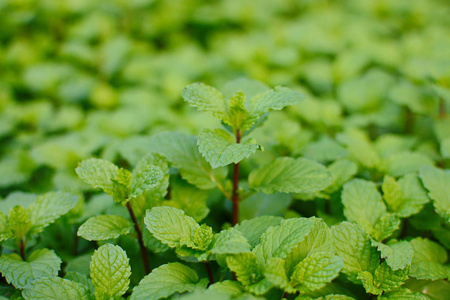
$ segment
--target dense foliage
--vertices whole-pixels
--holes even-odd
[[[0,299],[215,299],[294,299],[298,300],[365,299],[447,299],[450,292],[448,252],[450,248],[450,42],[450,7],[446,0],[315,1],[189,0],[160,1],[156,0],[0,0],[0,200]]]

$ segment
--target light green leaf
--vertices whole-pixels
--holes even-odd
[[[281,217],[271,216],[262,216],[254,218],[249,220],[245,220],[239,224],[237,224],[234,228],[242,233],[248,241],[252,247],[256,246],[259,242],[261,236],[269,227],[278,225],[282,219]]]
[[[350,155],[363,166],[370,169],[379,167],[380,162],[380,158],[374,146],[369,139],[366,134],[359,130],[353,129],[337,135],[337,140],[346,146],[348,150]]]
[[[30,231],[31,227],[31,223],[26,209],[19,205],[15,205],[11,210],[9,214],[8,221],[10,230],[11,230],[14,235],[15,238],[19,239],[23,239],[28,232]]]
[[[393,214],[388,213],[384,215],[380,218],[380,219],[375,225],[372,233],[372,237],[378,241],[382,241],[386,239],[391,236],[394,232],[395,230],[399,229],[400,224],[400,220],[397,216]]]
[[[241,92],[238,92],[232,96],[229,101],[228,106],[229,124],[232,128],[234,133],[235,132],[240,129],[242,133],[243,132],[249,129],[253,124],[253,120],[248,120],[248,112],[245,107],[246,99],[246,95]]]
[[[197,228],[195,232],[192,241],[193,239],[194,246],[191,248],[197,249],[202,251],[206,250],[212,241],[214,236],[212,230],[212,228],[205,224],[202,224],[201,226]]]
[[[157,153],[149,153],[144,156],[137,162],[136,167],[132,170],[133,177],[137,177],[137,174],[143,173],[147,166],[152,165],[158,167],[162,172],[162,178],[158,180],[158,182],[155,187],[153,187],[147,190],[146,197],[151,198],[156,200],[161,199],[166,196],[169,184],[169,166],[167,160],[161,155]]]
[[[115,177],[111,179],[113,190],[112,196],[114,201],[115,201],[124,205],[128,200],[130,192],[130,188],[131,184],[132,176],[131,172],[125,169],[121,168],[119,168]]]
[[[10,211],[14,206],[19,205],[23,207],[24,208],[26,208],[31,204],[36,201],[38,195],[34,194],[21,192],[13,192],[8,195],[6,199],[2,200],[0,200],[0,212],[2,212],[6,215],[8,215]]]
[[[191,292],[200,287],[205,288],[207,284],[207,279],[199,280],[198,276],[194,270],[180,263],[176,262],[160,266],[160,267],[153,270],[150,274],[146,276],[140,281],[139,285],[134,288],[131,298],[131,300],[156,300],[166,298],[176,293]]]
[[[27,210],[32,226],[33,233],[38,233],[42,231],[46,227],[53,222],[73,208],[75,207],[78,201],[77,197],[67,193],[61,192],[50,192],[43,195],[38,196],[37,200],[28,207]]]
[[[269,282],[279,288],[289,293],[295,293],[296,291],[291,285],[290,279],[288,277],[286,273],[285,266],[285,260],[280,258],[270,258],[267,262],[264,271],[264,275]]]
[[[433,166],[433,160],[424,154],[416,152],[410,152],[406,151],[393,154],[385,159],[384,163],[387,173],[392,176],[397,177],[405,175],[409,173],[414,173],[424,166]]]
[[[239,78],[226,82],[222,89],[223,92],[226,98],[230,98],[238,92],[242,92],[247,98],[247,99],[251,99],[257,95],[262,93],[270,89],[268,86],[261,82],[256,80],[245,78]]]
[[[150,211],[147,212],[144,221],[147,228],[154,236],[156,238],[168,246],[173,248],[185,245],[189,246],[193,246],[193,237],[196,231],[199,226],[194,219],[188,216],[181,210],[172,207],[165,206],[161,207],[155,207]]]
[[[276,159],[270,163],[266,164],[251,172],[249,176],[249,183],[250,187],[268,194],[271,194],[276,192],[295,193],[308,193],[318,191],[323,189],[329,185],[331,177],[329,173],[324,166],[314,161],[303,158],[296,159],[288,157],[282,157]]]
[[[113,196],[115,189],[111,180],[111,179],[116,178],[117,173],[119,169],[117,166],[110,162],[102,159],[92,158],[91,159],[83,160],[75,170],[80,178],[91,186],[100,188],[109,195]]]
[[[24,299],[28,300],[52,300],[50,299],[57,300],[63,299],[72,300],[89,300],[90,298],[86,287],[79,283],[58,277],[47,277],[38,279],[26,285],[22,293]]]
[[[349,221],[357,222],[367,233],[371,234],[373,233],[375,224],[383,217],[386,212],[386,208],[382,200],[381,196],[373,182],[368,181],[361,179],[353,179],[344,185],[342,193],[342,202],[344,206],[344,214]]]
[[[322,136],[318,141],[306,145],[302,152],[306,158],[308,158],[322,162],[333,161],[348,156],[348,151],[333,139],[326,136]]]
[[[9,228],[8,219],[6,215],[2,212],[0,212],[0,242],[11,238],[13,237],[13,233],[12,232]]]
[[[384,262],[378,266],[373,275],[365,270],[358,275],[358,279],[360,279],[367,293],[375,294],[376,295],[380,295],[384,292],[395,290],[401,286],[408,278],[409,268],[401,269],[394,271]]]
[[[436,210],[436,212],[448,222],[450,222],[450,194],[448,191],[450,184],[450,171],[441,169],[434,167],[424,167],[419,171],[419,176],[428,192],[429,197],[433,200],[433,204]]]
[[[419,293],[415,293],[405,288],[401,288],[394,291],[392,291],[385,293],[381,296],[380,300],[426,300],[429,299],[425,296]]]
[[[378,252],[375,248],[371,246],[370,238],[355,224],[347,222],[343,222],[337,225],[336,225],[331,228],[333,241],[337,256],[340,256],[344,261],[344,265],[341,271],[346,274],[352,282],[358,282],[356,278],[359,272],[366,271],[373,273],[377,267],[380,261]]]
[[[330,193],[335,192],[341,188],[343,184],[350,180],[358,171],[358,167],[356,163],[347,159],[340,159],[330,164],[327,168],[331,175],[331,181],[330,185],[326,187],[325,192]]]
[[[23,261],[20,256],[14,253],[10,254],[3,254],[0,258],[0,271],[7,281],[7,282],[12,284],[17,288],[22,289],[29,283],[39,278],[57,276],[58,272],[60,269],[61,259],[57,256],[53,250],[45,249],[40,249],[35,251],[28,257],[27,261]]]
[[[106,300],[119,298],[127,291],[130,281],[131,269],[129,265],[129,260],[125,252],[121,247],[110,244],[105,244],[97,249],[92,256],[90,264],[90,274],[95,290],[95,297],[99,300],[105,299]]]
[[[255,284],[262,280],[262,275],[257,265],[256,258],[255,254],[251,252],[246,252],[248,253],[243,253],[232,255],[227,256],[226,259],[227,264],[231,271],[235,273],[238,281],[242,283],[243,285],[247,286]]]
[[[214,254],[235,254],[240,253],[249,252],[251,247],[247,240],[241,232],[233,228],[231,228],[222,231],[214,236],[214,239],[211,245],[210,251]]]
[[[447,251],[438,244],[430,240],[418,237],[410,241],[410,243],[414,251],[411,268],[410,275],[418,279],[434,280],[448,278],[449,274],[448,266],[443,265],[447,260]]]
[[[400,186],[394,178],[388,175],[387,174],[384,178],[382,186],[383,196],[384,199],[390,211],[396,212],[400,206],[404,197]]]
[[[291,278],[293,279],[294,288],[302,293],[319,289],[323,287],[326,283],[330,282],[337,277],[343,265],[343,259],[326,251],[325,253],[315,253],[311,254],[299,263],[295,268]]]
[[[158,166],[149,165],[144,168],[136,170],[133,170],[131,184],[131,192],[129,196],[130,199],[138,196],[151,189],[156,187],[160,182],[163,179],[164,175],[162,171]]]
[[[93,298],[94,296],[94,286],[91,281],[88,275],[82,273],[70,271],[66,271],[64,277],[64,279],[66,279],[80,284],[84,286],[87,290],[87,291],[89,298]]]
[[[285,258],[292,249],[296,246],[309,234],[312,229],[314,224],[313,220],[305,218],[298,218],[292,219],[283,220],[279,225],[271,227],[262,235],[260,243],[255,247],[253,251],[257,257],[258,265],[264,266],[269,259],[273,257]]]
[[[199,222],[205,218],[208,214],[210,210],[207,205],[208,191],[200,189],[196,187],[189,184],[184,184],[180,182],[173,182],[171,186],[172,187],[171,200],[163,202],[163,205],[170,206],[183,210],[187,215],[192,217],[195,221]]]
[[[372,245],[376,247],[380,253],[382,259],[385,259],[386,263],[390,266],[392,270],[397,271],[395,270],[403,269],[409,265],[411,265],[413,254],[413,249],[409,242],[405,241],[395,241],[388,244],[384,244],[373,241]]]
[[[298,92],[284,87],[278,86],[273,89],[258,94],[252,98],[251,97],[249,108],[248,108],[250,116],[256,119],[258,119],[261,115],[270,110],[280,110],[287,106],[293,105],[303,100],[305,96]]]
[[[112,239],[118,238],[121,235],[127,234],[131,231],[132,225],[129,220],[121,216],[113,215],[101,215],[89,218],[86,222],[81,225],[78,230],[77,235],[82,237],[87,240],[92,241],[92,240],[97,241]]]
[[[253,154],[257,150],[261,150],[261,146],[249,140],[245,141],[242,143],[237,144],[229,133],[222,129],[218,129],[212,130],[208,129],[204,129],[198,138],[198,144],[199,150],[202,155],[211,165],[214,169],[219,167],[228,165],[232,163],[237,163]]]
[[[195,107],[202,111],[209,112],[214,116],[224,121],[228,120],[228,115],[226,109],[225,100],[223,94],[216,89],[203,83],[196,83],[186,86],[183,90],[182,95],[183,99],[189,103],[190,105]]]
[[[150,140],[152,146],[152,150],[164,156],[172,163],[174,167],[178,168],[182,177],[190,183],[202,189],[211,189],[217,186],[217,182],[221,182],[227,175],[227,169],[225,168],[212,169],[211,165],[203,158],[198,150],[196,137],[176,132],[164,132],[153,136]]]

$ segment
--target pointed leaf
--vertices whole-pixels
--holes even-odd
[[[409,242],[405,241],[394,242],[387,244],[388,245],[372,241],[372,245],[376,247],[380,253],[383,260],[384,258],[386,262],[391,268],[393,270],[403,269],[410,265],[412,260],[413,254],[413,249]]]
[[[13,207],[10,212],[9,214],[8,221],[9,227],[15,238],[20,240],[24,238],[26,234],[30,231],[31,227],[31,223],[26,209],[19,205]]]
[[[121,235],[128,234],[133,226],[129,221],[129,220],[121,216],[111,215],[101,215],[94,217],[90,218],[84,223],[80,226],[78,230],[77,235],[82,237],[87,240],[92,241],[92,240],[96,241],[112,239],[117,238]]]
[[[131,182],[131,192],[129,196],[130,199],[138,196],[151,189],[156,187],[160,182],[163,179],[164,175],[162,171],[158,166],[149,165],[137,171],[133,170],[133,176]]]
[[[221,120],[227,120],[228,116],[226,110],[225,102],[223,94],[216,89],[203,83],[195,83],[187,86],[183,89],[182,96],[185,101],[187,101],[190,105],[195,107],[202,111],[208,112]]]
[[[256,246],[259,242],[262,235],[269,227],[278,225],[282,219],[281,217],[269,216],[263,216],[259,217],[253,218],[249,220],[245,220],[239,224],[237,224],[234,228],[242,233],[248,241],[252,247]]]
[[[246,286],[255,284],[262,280],[262,276],[257,265],[256,258],[255,254],[251,252],[246,252],[248,253],[243,253],[227,256],[226,259],[227,264],[231,271],[235,273],[237,278],[239,282]]]
[[[304,95],[298,92],[284,87],[278,86],[273,89],[266,91],[255,96],[251,98],[249,108],[249,113],[256,118],[259,118],[262,114],[271,110],[280,110],[287,106],[295,104],[303,100],[304,99]]]
[[[6,215],[2,212],[0,212],[0,242],[11,238],[13,237],[13,233],[12,232],[9,228],[8,219]]]
[[[47,277],[38,279],[25,286],[22,294],[25,300],[58,300],[62,299],[69,300],[89,300],[90,298],[86,287],[79,283],[58,277]]]
[[[214,239],[211,245],[211,250],[210,248],[211,253],[216,254],[235,254],[240,253],[249,252],[251,247],[247,240],[240,231],[233,228],[229,228],[231,229],[224,230],[214,236]]]
[[[434,280],[448,278],[450,272],[449,271],[448,266],[444,266],[444,264],[447,260],[447,251],[438,244],[430,240],[418,237],[410,241],[410,243],[414,251],[411,268],[410,275],[418,279]]]
[[[425,187],[429,191],[428,196],[433,200],[433,204],[436,210],[436,212],[448,222],[450,222],[450,194],[448,191],[450,184],[450,171],[441,169],[434,167],[425,167],[420,170],[419,175]]]
[[[83,160],[75,170],[80,178],[91,186],[100,188],[109,195],[113,196],[114,191],[115,189],[111,180],[111,179],[115,178],[119,169],[117,166],[110,162],[102,159],[90,158],[92,159]]]

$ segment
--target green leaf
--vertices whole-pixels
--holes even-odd
[[[9,227],[8,221],[8,217],[2,212],[0,212],[0,242],[11,238],[13,237],[13,234]]]
[[[172,207],[164,206],[162,207],[155,207],[146,214],[144,221],[147,228],[158,240],[172,248],[185,245],[189,246],[193,246],[193,237],[196,231],[199,226],[194,219],[188,216],[181,210]]]
[[[114,185],[111,179],[116,178],[117,173],[119,169],[117,166],[110,162],[105,160],[94,158],[90,158],[92,159],[83,160],[75,170],[79,177],[85,182],[94,187],[100,188],[109,195],[113,196],[115,191]]]
[[[130,192],[130,188],[131,184],[132,176],[131,172],[125,169],[121,168],[119,168],[115,177],[110,179],[112,183],[113,189],[112,196],[115,202],[122,203],[120,204],[125,204],[128,200]]]
[[[388,292],[383,294],[380,299],[381,300],[426,300],[429,299],[425,296],[419,293],[415,293],[405,288],[402,288],[397,290]]]
[[[227,169],[223,168],[213,169],[209,163],[203,158],[198,150],[196,137],[176,132],[164,132],[153,136],[150,140],[152,146],[152,150],[164,156],[172,163],[174,167],[178,168],[182,177],[190,183],[202,189],[211,189],[217,186],[217,182],[221,182],[227,176]]]
[[[376,247],[380,253],[382,259],[384,259],[391,269],[395,271],[401,269],[403,269],[410,265],[411,265],[413,254],[413,249],[409,242],[405,241],[395,241],[388,244],[384,244],[373,241],[372,245]]]
[[[22,289],[28,284],[39,278],[57,276],[58,272],[60,269],[61,259],[57,256],[53,250],[45,249],[40,249],[33,252],[26,261],[22,261],[21,257],[15,253],[9,254],[3,254],[0,258],[0,271],[9,283],[13,284],[17,288]]]
[[[36,201],[37,197],[35,194],[20,192],[14,192],[9,194],[7,198],[3,200],[0,200],[0,212],[2,212],[6,215],[8,215],[10,211],[14,206],[19,205],[25,208],[26,208],[31,204]]]
[[[105,244],[97,249],[92,256],[90,264],[90,274],[95,290],[95,296],[97,300],[108,299],[114,299],[119,298],[127,291],[130,281],[131,269],[129,265],[129,260],[125,252],[121,247],[110,244]]]
[[[363,166],[370,169],[378,167],[381,161],[379,156],[374,146],[366,135],[366,134],[361,131],[354,129],[345,132],[337,135],[337,140],[346,146],[348,150],[350,155]]]
[[[379,295],[386,291],[386,292],[398,289],[408,278],[409,268],[401,269],[394,271],[384,262],[378,266],[373,275],[366,271],[361,272],[358,276],[367,292],[372,294]]]
[[[323,287],[326,283],[330,282],[337,277],[343,265],[343,259],[331,253],[324,252],[326,253],[315,253],[311,254],[299,263],[295,268],[291,278],[293,279],[294,288],[302,293],[317,290]]]
[[[239,92],[243,93],[247,98],[247,99],[251,99],[257,95],[262,93],[270,89],[268,86],[261,82],[256,80],[251,79],[245,78],[240,78],[236,79],[226,82],[222,89],[223,92],[226,98],[230,98],[234,95]]]
[[[361,179],[353,179],[344,185],[342,193],[342,202],[344,206],[344,214],[349,221],[357,222],[367,233],[372,234],[374,231],[374,227],[385,214],[386,212],[386,208],[382,200],[381,196],[373,182],[368,181]]]
[[[372,233],[372,237],[377,240],[380,241],[386,240],[389,237],[398,229],[399,229],[400,224],[400,220],[397,216],[393,214],[388,213],[384,215],[383,215],[379,221],[376,224],[374,228]]]
[[[404,197],[400,186],[394,178],[390,176],[386,175],[384,178],[382,186],[383,196],[384,199],[390,211],[396,212],[401,204],[402,199],[404,199]]]
[[[81,225],[78,230],[77,235],[82,237],[87,240],[92,241],[92,240],[97,241],[112,239],[117,238],[121,235],[128,234],[133,226],[129,221],[129,220],[121,216],[111,215],[101,215],[89,218],[86,222]]]
[[[318,141],[306,145],[302,152],[305,157],[322,162],[322,163],[330,161],[334,161],[341,158],[348,156],[348,151],[333,139],[326,136],[322,136]]]
[[[196,249],[203,251],[206,250],[212,241],[214,236],[212,230],[212,228],[205,224],[202,224],[201,226],[197,228],[192,239],[194,244],[193,248]]]
[[[262,275],[257,265],[256,258],[255,254],[251,252],[241,253],[227,256],[226,259],[227,264],[230,270],[236,274],[237,280],[246,286],[252,285],[257,283],[263,279]]]
[[[450,185],[450,171],[441,169],[434,167],[425,167],[420,170],[419,175],[425,187],[429,191],[428,196],[433,200],[433,204],[436,210],[436,212],[448,222],[450,222],[450,193],[448,192],[448,188]]]
[[[253,250],[257,258],[258,265],[264,266],[268,260],[273,257],[285,258],[292,249],[296,246],[309,234],[313,227],[314,223],[311,219],[303,218],[297,218],[295,219],[291,219],[283,220],[279,225],[271,227],[264,233],[259,244]]]
[[[329,173],[324,166],[314,161],[303,158],[294,159],[289,157],[284,157],[276,159],[270,163],[261,166],[257,169],[251,172],[249,176],[249,183],[250,187],[268,194],[271,194],[276,192],[295,193],[308,193],[321,190],[328,186],[331,178]]]
[[[343,222],[337,225],[336,225],[331,228],[333,241],[336,252],[336,254],[344,259],[344,265],[341,271],[348,276],[350,280],[357,283],[356,276],[357,278],[359,272],[366,271],[373,273],[377,267],[380,261],[378,252],[371,244],[370,239],[357,225],[347,222]]]
[[[87,291],[89,298],[93,298],[94,296],[94,287],[88,275],[82,273],[70,271],[66,271],[64,277],[64,279],[66,279],[80,284],[84,286],[87,290]]]
[[[140,281],[139,285],[134,288],[131,298],[131,300],[156,300],[166,298],[176,293],[191,292],[200,287],[205,288],[207,284],[207,279],[203,279],[199,280],[198,276],[194,270],[180,263],[176,262],[163,265],[153,270],[150,274],[146,276]]]
[[[410,241],[410,243],[414,251],[411,268],[410,275],[418,279],[434,280],[448,278],[449,274],[448,266],[443,265],[447,260],[447,251],[438,244],[430,240],[418,237]]]
[[[330,193],[336,192],[341,188],[343,184],[350,180],[358,171],[358,167],[356,163],[347,159],[340,159],[329,165],[327,168],[331,175],[331,180],[330,185],[326,187],[325,192]]]
[[[32,226],[32,232],[37,233],[41,232],[46,227],[57,220],[58,218],[67,213],[73,208],[75,207],[78,201],[77,197],[67,193],[61,192],[50,192],[45,194],[38,197],[36,201],[28,206],[27,210]]]
[[[385,159],[384,164],[387,169],[387,173],[392,176],[397,177],[405,175],[409,173],[414,173],[424,166],[433,166],[433,160],[424,154],[416,152],[410,152],[407,151],[394,154]]]
[[[237,224],[234,228],[242,233],[243,235],[248,241],[252,248],[257,245],[262,235],[269,227],[278,225],[282,219],[281,217],[269,216],[261,216],[259,217],[253,218],[249,220],[245,220],[239,224]]]
[[[208,129],[204,129],[198,138],[198,144],[199,150],[202,155],[211,165],[214,169],[219,167],[228,165],[232,163],[237,163],[253,154],[257,150],[261,150],[261,146],[255,143],[251,140],[247,140],[242,143],[237,144],[229,133],[222,129],[218,129],[212,130]]]
[[[169,166],[167,160],[162,155],[155,153],[148,153],[139,160],[134,168],[132,173],[133,177],[137,177],[137,174],[143,173],[146,168],[150,165],[158,167],[162,172],[162,178],[159,179],[157,185],[147,190],[146,197],[149,198],[156,199],[154,200],[160,199],[166,196],[169,184]]]
[[[280,258],[270,258],[267,262],[264,271],[264,275],[269,282],[279,288],[289,293],[294,293],[297,291],[293,287],[286,273],[285,266],[285,260]]]
[[[47,277],[38,279],[26,285],[22,293],[24,299],[28,300],[36,300],[43,299],[41,300],[51,299],[58,300],[62,299],[73,300],[89,300],[90,298],[87,290],[85,286],[79,283],[58,277]]]
[[[292,201],[291,195],[286,193],[282,193],[266,194],[262,192],[257,192],[246,199],[240,203],[239,212],[239,220],[251,219],[257,217],[265,215],[280,216],[284,216],[286,213]]]
[[[147,191],[151,189],[156,187],[160,182],[163,179],[164,175],[162,171],[159,167],[151,165],[147,165],[146,167],[137,169],[138,170],[133,170],[131,184],[131,192],[129,196],[130,199],[137,197]]]
[[[251,247],[247,240],[241,232],[233,228],[231,228],[222,231],[214,236],[214,239],[211,245],[210,251],[214,254],[235,254],[240,253],[249,252]]]
[[[24,238],[26,234],[30,231],[31,227],[31,223],[26,209],[19,205],[15,205],[10,211],[8,219],[9,227],[15,238],[19,239],[19,240]]]
[[[229,118],[226,109],[225,100],[223,94],[216,89],[203,83],[195,83],[187,86],[183,89],[182,96],[185,101],[187,101],[190,105],[195,107],[202,111],[208,112],[221,120],[225,121]]]
[[[232,128],[233,132],[240,130],[243,132],[249,129],[253,124],[252,120],[248,120],[248,112],[245,106],[246,99],[246,95],[241,92],[238,92],[230,98],[228,106],[229,124]]]

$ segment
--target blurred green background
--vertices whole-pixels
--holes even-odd
[[[307,100],[285,112],[274,113],[265,126],[255,133],[268,152],[277,155],[307,156],[321,160],[318,153],[310,145],[350,128],[361,129],[374,139],[384,134],[408,134],[408,137],[392,137],[405,149],[415,149],[433,159],[450,158],[450,123],[444,113],[449,108],[450,88],[450,6],[448,0],[386,0],[324,1],[279,0],[265,1],[237,0],[207,1],[183,0],[160,1],[154,0],[0,0],[0,196],[4,197],[15,190],[39,193],[54,189],[79,192],[87,188],[76,176],[74,169],[81,159],[97,156],[119,163],[130,161],[145,151],[145,142],[151,134],[167,130],[177,130],[195,134],[205,127],[220,126],[217,122],[183,103],[180,92],[187,84],[198,81],[220,88],[226,81],[245,76],[273,86],[282,85],[305,92]]]

